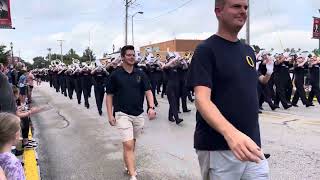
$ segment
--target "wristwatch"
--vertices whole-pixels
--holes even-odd
[[[150,107],[149,106],[148,111],[151,109],[155,110],[155,107]]]

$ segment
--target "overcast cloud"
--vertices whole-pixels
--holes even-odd
[[[84,49],[89,46],[89,33],[90,35],[90,46],[99,59],[104,52],[111,52],[113,43],[118,48],[124,44],[124,0],[56,0],[52,1],[46,0],[30,0],[26,1],[16,0],[11,0],[13,24],[16,30],[0,30],[0,43],[8,46],[10,42],[14,42],[14,53],[18,54],[20,50],[21,58],[31,61],[33,57],[38,55],[45,56],[49,47],[55,52],[60,52],[58,39],[64,39],[64,53],[71,48],[75,49],[77,53],[81,55]],[[139,11],[144,11],[143,15],[136,15],[134,24],[135,40],[135,45],[139,47],[146,44],[168,40],[175,38],[192,39],[204,39],[215,33],[217,28],[217,22],[213,12],[214,4],[214,0],[193,0],[185,6],[170,13],[167,13],[190,0],[137,0],[136,5],[130,8],[130,14]],[[310,38],[312,37],[312,16],[320,16],[318,9],[320,9],[320,0],[251,0],[251,43],[268,49],[273,48],[280,50],[287,47],[292,48],[300,48],[304,50],[312,50],[318,47],[318,41]],[[129,41],[131,44],[131,17],[129,23]],[[240,37],[245,38],[245,28],[240,32]]]

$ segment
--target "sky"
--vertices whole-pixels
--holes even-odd
[[[11,11],[14,30],[8,30],[0,29],[0,43],[9,47],[10,42],[13,42],[15,55],[20,55],[25,60],[31,62],[34,56],[46,56],[50,47],[53,53],[60,53],[60,48],[58,40],[63,39],[63,53],[66,53],[72,47],[80,56],[89,45],[98,58],[102,57],[104,52],[110,53],[114,44],[117,50],[124,45],[125,0],[30,0],[26,1],[20,0],[11,0]],[[143,15],[137,14],[134,18],[134,38],[136,47],[174,39],[206,39],[217,31],[217,21],[214,12],[214,0],[135,0],[135,2],[129,9],[130,16],[136,12],[143,11]],[[319,47],[319,41],[311,38],[312,32],[313,16],[320,16],[320,0],[250,0],[251,43],[266,49],[273,48],[280,51],[286,48],[300,48],[304,50],[312,50]],[[128,42],[132,44],[131,27],[131,16],[128,22]],[[239,34],[239,38],[245,38],[245,28]]]

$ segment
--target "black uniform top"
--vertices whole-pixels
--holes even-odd
[[[178,84],[180,79],[179,74],[177,67],[172,67],[164,69],[165,74],[168,81],[167,84],[167,86],[176,86],[180,85]]]
[[[120,111],[129,115],[137,116],[143,113],[143,107],[145,92],[151,89],[151,85],[148,78],[144,72],[138,69],[134,68],[132,73],[129,73],[121,67],[111,73],[109,80],[106,90],[106,94],[112,94],[114,103],[114,112],[120,112]]]
[[[98,71],[100,70],[96,70],[92,76],[93,76],[94,83],[93,81],[94,86],[106,86],[108,73],[104,70]]]
[[[266,64],[263,64],[262,61],[259,65],[258,72],[259,70],[259,74],[260,72],[262,75],[266,75],[267,71]]]
[[[319,75],[320,77],[319,71],[320,63],[319,63],[317,64],[316,64],[310,67],[310,77],[311,81],[316,83],[319,84]]]
[[[83,69],[80,74],[80,76],[82,79],[82,83],[90,84],[92,79],[91,72],[91,70],[87,70]]]
[[[258,75],[255,66],[256,61],[254,52],[250,46],[244,44],[239,41],[235,42],[231,42],[216,35],[214,35],[203,42],[196,48],[190,68],[188,79],[188,84],[190,87],[201,86],[205,86],[211,89],[211,100],[217,107],[225,118],[236,128],[248,136],[259,146],[261,146],[259,125],[258,120],[258,98],[257,91]],[[194,137],[194,145],[195,149],[212,151],[217,150],[229,150],[228,144],[222,135],[209,126],[198,111],[196,117],[196,127]]]
[[[306,68],[307,70],[307,64],[303,65],[305,66],[299,67],[297,65],[294,69],[295,74],[304,75],[305,73]]]

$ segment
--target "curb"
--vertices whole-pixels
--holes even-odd
[[[38,157],[37,153],[33,147],[32,149],[24,150],[23,157],[24,166],[25,176],[27,180],[40,180],[40,173],[38,163]],[[29,128],[29,140],[33,139],[32,138],[32,135],[31,128]]]

